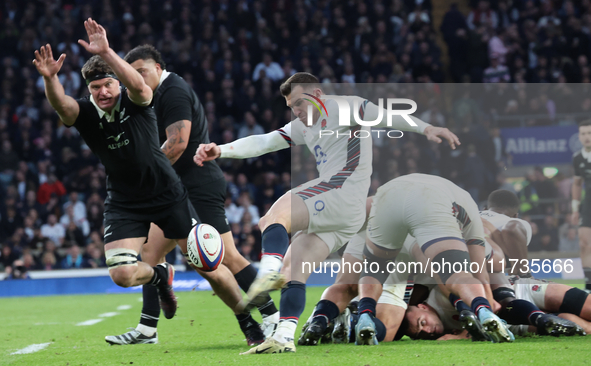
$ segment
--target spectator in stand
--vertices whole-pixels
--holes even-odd
[[[226,196],[225,205],[225,214],[230,224],[236,224],[240,222],[241,218],[242,212],[238,210],[238,206],[233,202],[229,195]]]
[[[41,259],[41,263],[38,269],[47,271],[52,270],[59,269],[59,265],[57,264],[57,260],[55,254],[51,252],[44,252]]]
[[[493,53],[490,58],[491,65],[484,70],[483,83],[490,83],[509,82],[510,78],[509,69],[504,65],[500,64],[500,55],[497,53]]]
[[[71,192],[69,196],[69,200],[63,205],[63,209],[67,212],[68,207],[73,206],[73,217],[76,222],[86,219],[87,215],[86,208],[85,204],[79,200],[79,196],[78,192]],[[88,236],[88,233],[84,234]]]
[[[86,240],[82,230],[77,226],[75,222],[70,221],[66,227],[65,225],[64,247],[69,247],[73,245],[84,246]]]
[[[23,221],[20,215],[17,214],[15,207],[8,207],[5,212],[0,221],[0,239],[4,239],[12,236],[18,228],[22,228],[23,225]]]
[[[52,194],[54,194],[58,197],[62,197],[67,193],[63,185],[57,178],[55,174],[51,173],[48,176],[47,182],[41,184],[37,193],[37,200],[40,204],[44,205],[49,203]]]
[[[61,263],[61,269],[78,269],[83,268],[83,264],[84,262],[83,257],[80,251],[80,247],[77,245],[72,245],[68,250],[68,254],[64,258]]]
[[[497,13],[490,9],[490,2],[485,0],[480,0],[478,3],[478,8],[471,11],[468,16],[467,20],[467,24],[470,29],[473,30],[482,25],[489,26],[487,27],[497,28],[498,24],[498,18]]]
[[[241,218],[241,222],[244,222],[244,218],[248,212],[250,219],[246,221],[249,222],[253,225],[258,225],[260,218],[258,207],[252,204],[252,199],[250,195],[247,191],[243,191],[240,195],[238,202],[239,202],[239,206],[237,209],[237,215]]]
[[[256,65],[253,73],[252,80],[255,82],[261,79],[261,72],[263,72],[265,76],[275,82],[282,80],[285,76],[284,71],[278,63],[274,62],[270,53],[266,52],[263,56],[263,61]]]
[[[243,126],[239,129],[237,138],[239,139],[253,135],[265,134],[265,132],[261,125],[258,124],[252,112],[248,110],[244,115],[244,122]]]
[[[63,226],[57,222],[57,218],[55,214],[49,214],[47,223],[41,226],[41,232],[43,236],[53,241],[57,245],[61,247],[63,244],[63,240],[65,236],[65,230]]]
[[[86,248],[86,253],[83,258],[83,264],[84,268],[95,268],[106,267],[106,264],[102,252],[97,246],[93,244],[89,244]]]
[[[1,249],[0,256],[0,266],[1,266],[0,270],[3,270],[8,267],[12,265],[13,262],[19,258],[19,257],[18,253],[14,252],[11,246],[4,244]]]
[[[2,143],[2,151],[0,155],[0,174],[8,176],[6,178],[2,177],[2,180],[6,183],[10,182],[14,173],[18,168],[19,164],[19,158],[17,154],[13,149],[12,143],[8,140],[4,140]]]

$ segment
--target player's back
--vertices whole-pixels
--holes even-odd
[[[492,224],[497,230],[502,231],[506,225],[510,222],[518,222],[523,225],[526,231],[527,235],[527,245],[529,245],[532,237],[532,229],[530,224],[526,221],[522,219],[516,218],[512,218],[506,215],[489,210],[485,210],[480,212],[480,216]]]
[[[166,129],[173,124],[187,119],[191,124],[190,137],[185,150],[173,166],[185,186],[192,187],[201,185],[223,177],[223,173],[215,161],[204,162],[202,168],[193,163],[193,156],[199,145],[209,143],[208,124],[203,106],[192,88],[177,74],[163,71],[163,80],[155,92],[153,104],[158,124],[158,132],[161,146],[167,139]]]
[[[469,194],[469,193],[452,182],[444,178],[438,176],[418,173],[414,173],[398,177],[383,186],[394,185],[397,183],[395,182],[406,183],[418,186],[425,186],[431,189],[437,190],[439,195],[444,195],[449,197],[452,201],[456,201],[460,204],[468,202],[473,200]]]

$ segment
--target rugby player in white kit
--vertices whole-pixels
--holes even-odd
[[[515,339],[504,322],[491,311],[492,294],[489,284],[488,274],[485,270],[472,274],[466,269],[454,270],[455,264],[476,262],[481,267],[485,257],[484,228],[480,219],[477,205],[468,193],[451,182],[441,177],[422,174],[409,174],[392,180],[379,188],[375,196],[368,221],[366,245],[364,253],[369,265],[376,262],[380,269],[376,272],[370,271],[362,272],[359,284],[360,299],[358,309],[360,316],[356,329],[356,343],[374,345],[378,343],[376,336],[377,331],[375,318],[376,302],[382,291],[382,286],[388,275],[386,269],[389,261],[395,258],[408,234],[415,237],[422,252],[432,263],[431,268],[439,263],[438,282],[449,292],[458,296],[468,304],[494,342],[511,342]]]
[[[262,235],[263,254],[257,279],[248,291],[245,309],[255,306],[262,296],[287,284],[282,291],[280,310],[280,322],[275,334],[264,343],[249,350],[247,354],[295,352],[293,340],[298,320],[305,307],[305,284],[311,272],[303,270],[302,263],[315,263],[319,265],[332,252],[337,250],[359,231],[365,220],[365,202],[369,188],[372,169],[372,138],[359,138],[372,135],[370,127],[358,125],[353,116],[353,112],[365,121],[376,121],[380,115],[384,118],[375,128],[390,128],[424,134],[429,140],[439,142],[446,139],[454,149],[459,140],[449,129],[434,127],[410,115],[412,125],[399,115],[391,119],[391,126],[387,125],[386,113],[373,103],[356,96],[338,97],[346,100],[351,108],[350,126],[339,126],[339,110],[337,102],[324,94],[316,77],[307,73],[296,73],[281,85],[281,93],[297,118],[280,129],[264,135],[254,135],[220,146],[213,144],[201,145],[197,151],[194,159],[197,164],[220,157],[244,159],[287,148],[294,145],[306,145],[316,158],[319,177],[290,191],[277,200],[266,215],[261,218],[259,225]],[[323,111],[313,110],[313,123],[309,127],[307,122],[309,100],[323,101]],[[288,233],[300,232],[295,238],[290,247]],[[334,131],[331,135],[321,133],[321,131]]]

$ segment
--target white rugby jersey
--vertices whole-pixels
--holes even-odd
[[[312,194],[331,189],[342,188],[343,184],[354,185],[354,190],[362,195],[366,195],[369,189],[372,170],[372,134],[371,127],[358,125],[354,118],[354,112],[363,121],[377,121],[380,111],[380,107],[363,98],[356,96],[321,96],[324,106],[318,119],[312,126],[308,126],[298,119],[293,120],[280,129],[264,135],[254,135],[220,146],[222,158],[250,158],[296,145],[306,145],[315,157],[320,178],[324,181],[317,186],[311,187],[310,193],[305,190],[298,194]],[[391,119],[391,126],[387,126],[387,112],[382,108],[382,120],[373,128],[386,128],[423,133],[426,127],[430,125],[412,116],[409,116],[417,126],[411,126],[401,115],[394,115]],[[336,97],[348,102],[350,126],[339,126],[339,104],[330,97]]]
[[[426,301],[426,304],[430,305],[437,313],[443,324],[445,332],[450,332],[454,330],[462,329],[462,325],[459,321],[459,314],[451,303],[448,297],[447,297],[440,291],[438,287],[434,287],[430,292],[429,296]]]
[[[316,123],[311,126],[306,125],[298,119],[291,122],[279,130],[288,143],[295,145],[306,145],[315,158],[317,170],[321,179],[331,185],[336,185],[339,189],[344,182],[356,184],[361,184],[358,189],[368,192],[372,170],[372,141],[370,128],[356,124],[351,114],[351,126],[339,126],[339,112],[337,102],[326,98],[325,103],[327,113],[323,111]],[[360,118],[364,115],[366,104],[364,99],[357,97],[349,97],[351,110],[355,98],[360,108]],[[367,138],[355,138],[356,134],[360,136],[370,136]]]
[[[499,230],[501,230],[511,221],[515,221],[521,223],[525,228],[527,235],[527,245],[529,245],[532,237],[532,229],[530,223],[522,219],[516,218],[512,218],[506,215],[502,214],[490,210],[480,211],[480,216],[489,222]]]

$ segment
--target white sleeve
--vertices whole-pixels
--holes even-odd
[[[226,158],[243,159],[257,157],[272,152],[287,148],[293,145],[291,137],[291,122],[281,129],[262,135],[254,135],[239,139],[229,144],[220,145],[221,153],[220,158]]]
[[[426,127],[431,125],[411,115],[408,115],[417,126],[412,126],[400,115],[396,115],[392,116],[392,125],[388,127],[387,120],[387,110],[382,107],[382,119],[378,125],[373,126],[373,128],[388,128],[419,133],[423,134]],[[364,112],[363,121],[375,121],[379,118],[380,107],[371,102],[367,101],[362,104],[362,109],[364,105]]]

